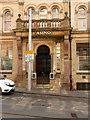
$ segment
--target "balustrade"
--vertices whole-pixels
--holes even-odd
[[[69,21],[68,19],[67,21],[63,19],[41,19],[39,20],[32,20],[32,29],[46,28],[48,29],[52,28],[57,29],[58,28],[69,27],[69,23],[68,25]],[[21,21],[16,21],[17,23],[17,28],[15,29],[28,29],[29,27],[29,21],[27,20],[19,20]],[[18,27],[18,25],[19,25],[19,26]]]

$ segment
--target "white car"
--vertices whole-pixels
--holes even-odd
[[[12,80],[2,77],[0,77],[0,87],[1,93],[8,93],[16,91],[15,90],[15,84]]]

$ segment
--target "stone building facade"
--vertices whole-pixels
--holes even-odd
[[[90,74],[90,42],[89,44],[90,26],[89,22],[90,14],[90,4],[88,0],[80,0],[77,2],[74,0],[69,2],[68,0],[48,0],[44,1],[44,0],[40,1],[36,0],[0,0],[0,56],[0,71],[3,75],[7,75],[7,77],[15,81],[16,85],[24,87],[27,86],[28,66],[28,62],[25,61],[25,55],[26,55],[25,51],[28,51],[29,47],[28,43],[29,33],[29,10],[31,7],[32,13],[32,49],[34,52],[34,60],[32,60],[32,64],[31,68],[32,74],[31,79],[32,77],[32,87],[45,86],[51,87],[55,87],[60,89],[85,90],[90,90],[90,84],[89,80]]]

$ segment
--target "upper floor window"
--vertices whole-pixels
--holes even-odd
[[[85,13],[85,8],[83,7],[79,7],[78,15],[79,14],[80,15],[84,15]]]
[[[47,17],[47,9],[45,8],[41,8],[39,12],[39,15],[40,19],[46,19]]]
[[[35,9],[33,8],[31,8],[32,13],[32,19],[35,19]],[[28,10],[27,14],[28,12],[27,16],[29,15],[29,10],[30,8],[28,8]],[[29,17],[27,17],[27,18],[28,18]]]
[[[59,8],[58,7],[54,7],[52,10],[52,18],[59,18]]]
[[[4,12],[3,17],[3,30],[6,31],[11,31],[11,12],[8,10]]]
[[[86,30],[87,28],[87,22],[86,9],[84,6],[80,6],[78,10],[78,29],[81,30]]]

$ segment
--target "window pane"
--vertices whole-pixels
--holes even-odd
[[[47,14],[47,10],[44,8],[43,7],[40,11],[40,14]]]
[[[11,29],[11,15],[10,11],[7,11],[5,12],[3,18],[4,16],[4,31],[10,31]]]
[[[57,8],[53,8],[52,11],[53,14],[58,14],[59,13],[59,9]]]
[[[88,65],[88,58],[80,57],[79,58],[79,70],[90,70],[90,67]]]
[[[88,28],[87,27],[87,23],[86,18],[79,18],[78,21],[78,29],[81,30]]]
[[[32,11],[32,19],[35,19],[35,12],[34,8],[31,8]],[[29,18],[28,14],[29,16],[29,10],[30,8],[28,8],[28,13],[27,11],[28,15],[27,13],[27,18]]]
[[[85,8],[81,7],[80,7],[78,12],[80,15],[85,13]]]
[[[12,42],[2,42],[2,48],[1,46],[2,51],[1,49],[2,53],[1,67],[1,70],[12,70],[12,54],[13,46]]]
[[[59,18],[59,9],[57,8],[53,8],[52,11],[52,18]]]
[[[87,16],[86,11],[86,10],[84,6],[80,6],[78,12],[78,29],[81,30],[85,30],[87,27],[87,19],[86,14]]]
[[[47,9],[46,8],[42,8],[41,10],[40,8],[40,14],[39,12],[40,15],[41,20],[42,19],[46,19],[47,17]]]
[[[89,60],[90,62],[90,57],[89,50],[90,52],[89,43],[77,43],[76,57],[77,69],[80,70],[90,70],[90,63]]]

